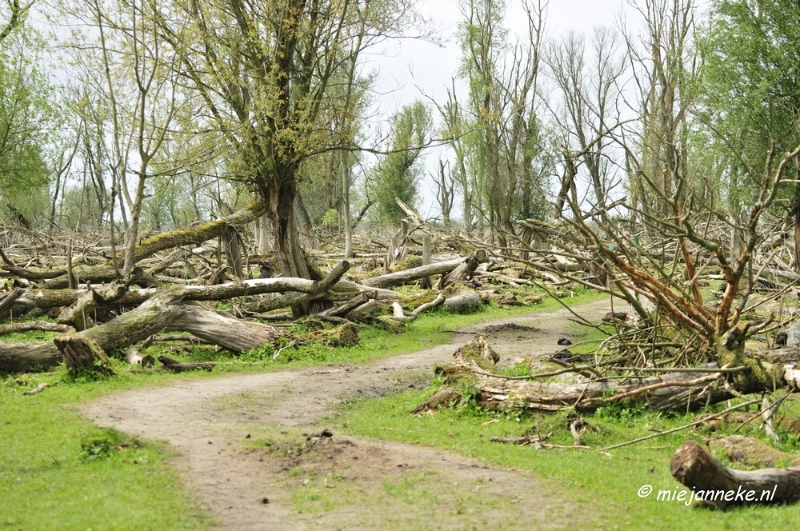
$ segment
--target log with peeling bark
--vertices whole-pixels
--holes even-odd
[[[703,504],[718,508],[724,508],[732,505],[776,503],[792,503],[800,500],[800,467],[780,468],[771,468],[749,471],[744,471],[728,468],[716,459],[702,446],[695,441],[689,440],[680,446],[670,462],[670,472],[681,483],[692,490],[695,498]]]

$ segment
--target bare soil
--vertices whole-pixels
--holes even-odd
[[[575,339],[569,328],[569,312],[562,310],[474,326],[455,334],[452,344],[356,366],[331,366],[310,370],[234,375],[125,391],[82,406],[81,411],[99,425],[113,427],[130,434],[167,442],[180,452],[173,463],[188,487],[194,490],[220,530],[387,529],[556,529],[574,525],[577,513],[584,528],[593,509],[554,494],[546,482],[527,472],[487,466],[477,459],[423,447],[323,433],[326,418],[343,401],[354,396],[376,397],[428,384],[433,364],[447,362],[457,347],[466,343],[476,333],[485,333],[505,364],[520,356],[537,360],[561,349],[556,342],[563,337]],[[583,314],[602,316],[609,303],[595,303],[581,307]],[[248,444],[257,439],[270,441],[266,447]]]

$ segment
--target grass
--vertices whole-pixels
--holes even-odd
[[[528,433],[553,433],[550,443],[570,446],[574,442],[568,430],[569,420],[566,413],[531,415],[482,411],[471,406],[468,400],[460,401],[462,407],[415,416],[409,413],[430,395],[432,389],[369,400],[358,399],[344,407],[337,419],[339,428],[350,434],[440,448],[481,459],[494,465],[532,471],[546,480],[545,488],[563,498],[577,501],[604,522],[603,529],[677,529],[702,531],[732,529],[768,530],[794,527],[800,524],[800,514],[795,506],[755,506],[733,509],[723,512],[693,507],[682,501],[658,501],[659,491],[669,492],[672,499],[684,488],[670,474],[669,463],[676,449],[688,439],[700,440],[713,435],[705,431],[683,431],[607,452],[597,449],[687,424],[694,419],[694,414],[672,416],[614,405],[584,417],[592,428],[581,440],[592,450],[543,450],[490,442],[490,436],[513,437]],[[800,445],[797,435],[783,431],[781,435],[784,451],[798,452]],[[800,402],[790,402],[787,407],[794,415],[800,414]],[[648,484],[653,490],[649,496],[640,497],[637,491]],[[757,423],[753,423],[750,434],[762,436]]]
[[[182,486],[167,461],[173,454],[167,445],[149,441],[137,441],[131,436],[94,427],[76,411],[76,405],[113,392],[142,386],[163,384],[173,380],[207,378],[225,372],[286,370],[325,364],[359,363],[382,357],[411,352],[448,342],[453,334],[445,332],[473,324],[532,312],[531,308],[518,307],[507,309],[490,307],[476,313],[456,314],[442,310],[421,316],[418,320],[408,324],[406,333],[397,335],[372,327],[361,328],[361,346],[337,349],[316,345],[285,349],[276,360],[269,352],[255,352],[235,359],[229,353],[194,346],[187,352],[177,354],[153,347],[144,352],[157,356],[162,353],[183,361],[211,360],[228,363],[215,367],[213,373],[198,372],[175,375],[160,371],[149,374],[126,373],[128,366],[118,360],[112,360],[118,374],[112,378],[73,380],[61,368],[51,373],[23,375],[0,380],[0,528],[12,530],[80,530],[95,529],[134,530],[203,529],[211,524],[190,494]],[[34,332],[15,336],[13,340],[40,340],[53,335]],[[598,295],[581,293],[565,302],[575,305],[595,299]],[[43,382],[52,386],[33,396],[24,396],[23,392]],[[547,299],[537,308],[543,311],[555,309],[559,303]],[[241,359],[256,363],[246,364]]]
[[[491,436],[518,436],[527,430],[538,428],[541,433],[554,432],[552,443],[570,445],[572,441],[567,429],[567,420],[562,414],[527,418],[479,411],[471,408],[442,411],[432,415],[415,416],[408,413],[425,399],[426,391],[413,391],[394,396],[371,400],[362,400],[348,406],[339,419],[341,428],[352,434],[440,448],[479,458],[495,465],[530,470],[547,479],[546,488],[565,498],[577,501],[607,523],[606,529],[679,529],[692,530],[739,529],[768,530],[793,527],[800,523],[800,516],[795,506],[756,506],[720,512],[693,508],[680,501],[660,501],[656,499],[659,491],[677,492],[684,489],[670,475],[669,462],[676,448],[689,438],[699,439],[703,434],[682,432],[605,453],[594,450],[544,450],[489,442]],[[583,442],[594,448],[601,447],[685,424],[692,420],[688,415],[669,418],[657,414],[623,411],[585,417],[592,426],[600,431],[585,435]],[[646,485],[653,486],[653,494],[641,499],[636,492]]]
[[[0,528],[12,530],[78,530],[97,529],[131,530],[202,529],[209,523],[189,493],[182,488],[174,472],[164,462],[173,454],[165,445],[134,440],[116,432],[93,427],[70,406],[118,389],[142,383],[139,377],[122,376],[118,379],[96,382],[73,382],[59,373],[52,375],[31,375],[19,384],[10,377],[0,385],[0,506]],[[33,396],[23,396],[22,391],[42,381],[50,382],[53,387]]]

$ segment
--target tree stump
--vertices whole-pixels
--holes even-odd
[[[56,346],[63,356],[64,361],[69,371],[73,375],[77,375],[80,371],[96,372],[105,375],[114,375],[110,362],[103,350],[96,341],[89,338],[71,334],[57,337],[53,340]]]

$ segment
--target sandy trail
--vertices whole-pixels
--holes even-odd
[[[487,327],[509,322],[533,327],[532,331],[489,332],[489,340],[504,362],[519,354],[534,357],[554,353],[558,337],[569,337],[569,314],[566,309],[477,325],[454,335],[453,343],[360,366],[330,366],[310,370],[234,375],[131,390],[110,395],[81,407],[81,411],[97,424],[147,438],[166,441],[180,452],[174,463],[186,485],[195,491],[220,530],[382,529],[469,529],[489,526],[493,529],[547,529],[568,527],[571,513],[590,513],[590,509],[553,495],[541,480],[528,473],[488,467],[480,461],[443,451],[403,444],[336,436],[320,438],[313,450],[286,457],[287,451],[245,450],[246,433],[274,434],[278,440],[319,432],[325,427],[323,417],[349,396],[376,396],[396,392],[430,379],[430,367],[448,361],[456,348]],[[609,310],[607,302],[587,304],[580,309],[592,315]],[[328,496],[327,488],[339,489],[335,496]]]

